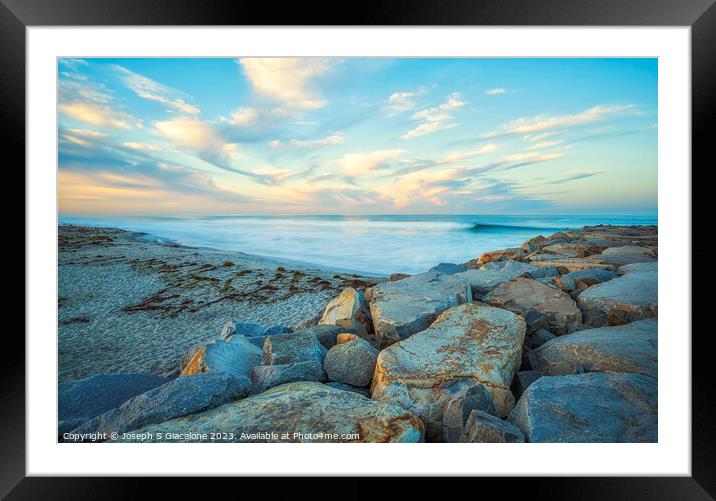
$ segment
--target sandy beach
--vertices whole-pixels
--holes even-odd
[[[62,224],[58,229],[59,270],[58,275],[59,383],[102,373],[129,372],[133,373],[148,372],[163,375],[176,375],[183,357],[217,335],[223,325],[230,319],[276,325],[297,326],[320,315],[327,302],[347,286],[362,290],[383,279],[350,273],[320,269],[295,262],[286,262],[234,252],[189,247],[150,239],[145,235],[114,229]]]

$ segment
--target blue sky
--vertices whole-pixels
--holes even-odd
[[[104,59],[59,59],[58,69],[59,206],[63,214],[224,214],[247,213],[406,214],[610,214],[657,213],[657,59],[366,59],[302,58]]]

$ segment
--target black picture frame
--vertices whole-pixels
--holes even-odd
[[[25,154],[25,29],[32,26],[243,25],[378,25],[637,26],[691,26],[692,54],[692,166],[701,165],[701,170],[684,165],[684,175],[691,173],[693,186],[710,186],[706,175],[711,169],[709,123],[716,115],[716,7],[713,0],[403,0],[364,1],[356,5],[333,2],[280,3],[236,1],[143,0],[0,0],[0,111],[5,133],[3,137],[6,181],[24,185]],[[691,327],[685,318],[684,332],[668,334],[687,337],[692,328],[692,477],[510,479],[510,492],[522,490],[533,499],[713,499],[716,495],[716,417],[712,408],[716,395],[713,384],[711,330],[699,328],[701,319],[694,315]],[[6,329],[0,373],[0,456],[0,496],[15,499],[128,499],[146,491],[149,480],[110,478],[42,478],[25,476],[25,345],[17,329]],[[6,263],[6,283],[25,283],[19,263],[30,266],[25,257],[25,245],[4,245],[0,252]],[[694,193],[692,200],[693,228],[712,210]],[[707,261],[710,256],[705,241],[692,239],[692,262]],[[15,242],[24,242],[24,224],[17,217],[6,225]],[[361,497],[369,495],[366,483],[355,479],[341,489]],[[6,195],[0,198],[6,217],[17,214],[18,200]],[[692,290],[693,313],[705,311],[706,294],[698,295]],[[186,493],[197,484],[172,478],[174,490]],[[505,479],[483,479],[504,490]],[[25,300],[16,287],[11,290],[16,302]],[[7,304],[6,314],[20,310]]]

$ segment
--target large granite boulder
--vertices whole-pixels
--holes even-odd
[[[656,256],[654,250],[643,246],[638,246],[627,245],[618,247],[612,247],[605,249],[599,254],[594,254],[586,259],[591,261],[618,266],[634,263],[645,262],[652,262],[656,261]]]
[[[427,328],[441,312],[463,303],[468,303],[472,301],[471,289],[461,274],[449,275],[438,272],[428,272],[411,276],[398,281],[382,283],[371,288],[369,296],[371,314],[377,339],[381,347],[385,347],[408,337]]]
[[[512,390],[515,397],[519,399],[521,396],[531,384],[544,375],[544,373],[538,370],[528,369],[530,370],[522,370],[516,373],[512,385]]]
[[[548,375],[560,375],[587,372],[606,372],[637,373],[657,377],[658,369],[658,359],[657,354],[658,340],[657,336],[658,324],[657,319],[648,319],[624,325],[583,330],[551,340],[531,352],[529,356],[532,367]]]
[[[654,272],[633,272],[593,286],[581,293],[577,299],[579,307],[582,312],[584,324],[594,327],[625,324],[646,318],[658,316],[658,274]]]
[[[484,411],[490,414],[496,414],[491,392],[482,384],[476,384],[471,387],[463,394],[451,400],[446,406],[443,415],[443,438],[445,442],[459,442],[462,435],[465,429],[465,425],[470,414],[474,410]]]
[[[570,375],[541,377],[529,386],[509,416],[509,420],[523,432],[528,442],[657,442],[657,383],[655,379],[641,374],[607,373],[587,373]]]
[[[301,330],[301,332],[309,333],[315,335],[318,340],[324,348],[329,349],[336,344],[338,335],[342,333],[355,333],[352,329],[347,328],[336,325],[324,324],[320,324],[315,326]]]
[[[322,364],[327,351],[321,344],[313,333],[305,331],[298,331],[296,332],[272,336],[267,339],[264,345],[263,354],[263,365],[278,365],[309,361],[315,361]]]
[[[169,380],[163,377],[150,374],[128,374],[100,374],[77,380],[61,383],[58,388],[58,432],[60,436],[64,433],[68,432],[94,417],[115,408],[132,397],[167,383]]]
[[[651,261],[649,262],[633,263],[621,266],[616,270],[619,275],[636,272],[658,272],[658,261]]]
[[[525,329],[524,319],[506,310],[478,304],[464,304],[442,313],[429,328],[380,352],[371,389],[373,399],[393,403],[409,410],[418,416],[426,423],[428,439],[440,441],[443,437],[443,416],[445,408],[451,400],[462,395],[476,383],[483,383],[491,392],[497,413],[503,416],[507,415],[515,403],[509,388],[513,377],[520,365]]]
[[[617,268],[617,265],[601,262],[593,261],[589,260],[592,256],[585,258],[571,258],[558,255],[544,254],[530,257],[530,265],[537,266],[556,267],[563,273],[586,269],[601,268],[613,271]]]
[[[75,433],[103,433],[109,436],[112,432],[121,433],[139,428],[146,425],[159,423],[172,419],[207,410],[248,395],[251,389],[251,381],[244,377],[237,378],[227,373],[216,372],[186,376],[181,376],[167,383],[131,398],[116,408],[97,416],[73,431]]]
[[[466,264],[442,263],[429,269],[428,271],[435,271],[443,273],[450,275],[463,272],[467,270]]]
[[[234,335],[229,340],[219,339],[207,343],[199,348],[189,360],[185,367],[183,367],[180,374],[185,376],[202,373],[215,372],[225,372],[233,375],[238,378],[250,378],[252,369],[261,363],[262,357],[262,350],[250,342],[248,337],[240,335]]]
[[[473,410],[466,421],[464,432],[461,436],[459,441],[463,443],[520,443],[525,442],[525,437],[521,430],[509,422],[501,419],[489,413],[479,410]]]
[[[288,383],[300,381],[312,381],[321,382],[326,381],[326,374],[320,362],[315,360],[308,361],[276,365],[263,365],[254,367],[252,375],[253,386],[252,393],[255,394],[261,393],[273,387]]]
[[[346,343],[338,344],[329,350],[325,359],[324,366],[329,380],[344,383],[356,387],[365,387],[371,384],[379,351],[363,339],[358,338]]]
[[[481,255],[477,260],[477,264],[480,265],[490,262],[516,259],[525,256],[525,251],[521,248],[509,248],[501,250],[486,252]]]
[[[573,299],[565,292],[528,278],[517,278],[504,283],[483,298],[484,302],[525,315],[528,311],[534,310],[544,315],[547,319],[551,332],[557,335],[561,335],[577,330],[582,320],[580,311]]]
[[[329,302],[325,308],[319,324],[323,324],[334,325],[353,330],[360,336],[367,340],[375,341],[371,335],[373,331],[372,320],[369,307],[362,293],[352,288],[347,288],[341,292],[338,296]]]
[[[577,291],[581,292],[590,286],[610,280],[617,276],[616,272],[599,268],[593,268],[591,269],[578,270],[560,276],[555,279],[555,284],[567,292]]]
[[[230,320],[224,325],[219,339],[228,339],[235,335],[240,335],[248,337],[264,337],[284,333],[292,332],[291,327],[281,326],[268,326],[260,324],[247,322],[242,322],[238,320]]]
[[[370,392],[368,388],[359,388],[355,387],[339,382],[330,381],[325,383],[325,385],[338,390],[354,392],[355,393],[363,396],[370,399]]]
[[[470,286],[473,298],[480,299],[503,283],[517,277],[541,278],[558,275],[557,269],[552,267],[542,267],[532,266],[526,263],[510,260],[490,262],[477,269],[468,270],[467,272],[456,274],[455,277],[464,278]]]
[[[335,389],[320,383],[310,382],[296,382],[275,387],[263,393],[240,400],[197,414],[141,428],[137,432],[153,434],[149,441],[174,442],[186,441],[180,438],[158,438],[156,433],[199,434],[196,441],[211,442],[211,433],[219,431],[226,436],[225,441],[247,442],[421,442],[423,436],[424,426],[417,417],[397,406],[371,400],[353,392]]]

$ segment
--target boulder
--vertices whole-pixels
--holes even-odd
[[[585,289],[590,286],[610,280],[618,276],[615,272],[599,268],[594,268],[590,269],[578,270],[560,276],[555,279],[555,284],[562,289],[568,292],[581,289]]]
[[[466,422],[465,429],[459,441],[463,443],[521,443],[525,442],[525,438],[521,430],[512,424],[484,411],[478,410],[473,410],[470,414]]]
[[[544,373],[538,370],[526,370],[517,372],[512,384],[512,390],[516,398],[519,399],[526,389],[535,381],[544,375]]]
[[[354,340],[359,339],[363,339],[356,335],[357,334],[345,333],[341,333],[336,336],[336,340],[335,345],[347,343]]]
[[[542,247],[541,251],[545,253],[556,254],[562,255],[568,257],[583,257],[600,251],[601,249],[583,241],[574,241],[567,243],[558,243]]]
[[[284,334],[272,336],[267,339],[264,345],[263,354],[263,365],[276,365],[291,364],[299,362],[314,361],[322,364],[327,351],[321,344],[313,333],[305,331],[300,331],[292,333]]]
[[[467,266],[464,264],[444,263],[440,263],[440,264],[429,269],[429,271],[435,271],[443,273],[450,275],[463,272],[467,270]]]
[[[477,269],[454,275],[456,277],[463,278],[470,286],[473,298],[481,298],[505,282],[514,278],[526,276],[532,278],[544,277],[548,274],[552,274],[557,275],[557,270],[554,268],[530,266],[529,264],[515,261],[501,261],[499,262],[491,262],[484,265]]]
[[[628,273],[639,272],[658,272],[658,261],[652,261],[648,262],[634,263],[621,266],[617,270],[617,275],[623,275]]]
[[[320,362],[314,360],[309,361],[275,365],[263,365],[254,367],[252,375],[253,386],[252,391],[253,394],[261,393],[273,387],[288,383],[300,381],[314,381],[319,382],[326,381],[326,374]]]
[[[335,325],[354,330],[357,334],[365,339],[373,339],[371,335],[373,330],[372,320],[369,307],[362,293],[352,288],[347,288],[341,292],[338,296],[329,302],[325,308],[319,324]]]
[[[586,373],[561,376],[547,376],[540,378],[529,386],[509,416],[509,420],[523,432],[528,442],[657,442],[657,383],[655,379],[641,374],[628,374]]]
[[[427,328],[441,312],[460,304],[472,301],[471,289],[461,274],[449,275],[437,272],[428,272],[409,277],[395,282],[382,283],[373,287],[370,296],[370,308],[379,345],[385,347],[410,336]]]
[[[380,352],[371,388],[372,399],[393,403],[409,410],[421,418],[426,425],[428,439],[441,441],[443,433],[443,415],[446,405],[454,398],[461,396],[476,383],[483,383],[491,392],[497,413],[502,416],[507,415],[514,404],[514,399],[509,389],[514,374],[519,367],[525,330],[524,319],[506,310],[478,304],[464,304],[442,313],[429,328]]]
[[[423,435],[423,425],[418,418],[400,407],[370,400],[353,392],[335,389],[321,383],[309,382],[295,382],[275,387],[263,393],[240,400],[200,413],[137,429],[138,433],[152,433],[149,441],[172,442],[188,441],[180,437],[158,438],[156,433],[169,434],[200,434],[195,441],[212,442],[211,433],[219,431],[223,434],[227,434],[226,441],[249,442],[421,442]],[[340,438],[355,434],[354,438]]]
[[[582,312],[584,324],[593,327],[599,327],[611,325],[621,325],[646,318],[658,316],[658,274],[654,272],[632,272],[605,282],[592,286],[580,294],[577,299],[579,307]]]
[[[352,330],[341,326],[325,324],[321,324],[306,329],[302,329],[302,332],[310,333],[316,336],[316,337],[324,348],[329,349],[336,344],[337,336],[342,333],[348,333]]]
[[[359,388],[348,385],[343,383],[331,381],[326,383],[325,382],[326,386],[344,391],[348,391],[356,393],[370,399],[370,393],[369,389],[365,388]]]
[[[541,235],[539,235],[527,241],[522,244],[521,249],[527,254],[536,252],[540,251],[546,239]]]
[[[654,251],[647,247],[626,245],[618,247],[611,247],[603,250],[602,253],[590,256],[586,259],[590,261],[618,266],[635,263],[644,262],[652,262],[656,261],[656,256]]]
[[[344,383],[356,387],[365,387],[371,384],[379,351],[363,339],[358,338],[346,343],[338,344],[329,350],[325,359],[324,366],[329,380]]]
[[[530,264],[534,266],[539,266],[556,267],[566,273],[584,269],[601,268],[614,271],[617,266],[613,264],[593,261],[588,260],[593,256],[586,258],[568,258],[557,255],[538,255],[530,258]]]
[[[582,319],[580,311],[575,302],[565,292],[528,278],[517,278],[504,283],[483,298],[485,302],[498,307],[507,309],[524,315],[530,310],[534,310],[546,316],[551,332],[557,335],[562,335],[574,331],[579,325]]]
[[[230,320],[224,325],[219,339],[228,339],[235,335],[241,335],[249,337],[263,337],[277,334],[293,332],[290,327],[280,326],[266,326],[261,324],[245,322],[242,322],[238,320]]]
[[[401,273],[395,273],[390,275],[388,280],[391,282],[402,280],[402,279],[410,277],[412,275]]]
[[[459,442],[469,415],[474,410],[480,410],[494,415],[496,412],[490,391],[483,384],[475,384],[468,389],[465,393],[449,401],[445,408],[443,415],[443,438],[445,442]]]
[[[60,437],[63,433],[68,432],[94,417],[117,407],[124,402],[137,395],[162,385],[170,380],[163,377],[150,374],[99,374],[77,380],[61,383],[58,388],[58,430]]]
[[[207,343],[199,348],[190,359],[186,366],[182,369],[180,374],[185,376],[202,373],[215,372],[225,372],[233,375],[238,378],[245,377],[250,379],[252,369],[261,363],[262,357],[262,350],[250,342],[247,337],[240,335],[233,335],[229,341],[220,339]]]
[[[540,329],[528,335],[526,339],[526,343],[529,348],[536,348],[551,340],[557,337],[548,330],[544,329]]]
[[[548,375],[560,375],[587,372],[604,372],[637,373],[657,377],[658,369],[658,359],[657,355],[658,341],[657,335],[658,323],[656,319],[648,319],[624,325],[584,330],[556,338],[544,344],[530,353],[530,360],[532,367],[541,371]]]
[[[478,258],[477,263],[479,265],[494,261],[498,261],[509,260],[519,258],[525,256],[525,251],[520,248],[510,248],[496,251],[486,252],[484,253]]]
[[[172,419],[207,410],[247,396],[251,389],[251,381],[244,377],[237,378],[227,373],[217,372],[187,376],[182,376],[134,397],[117,407],[96,417],[74,430],[75,433],[104,433],[108,435],[114,432],[121,433],[136,429],[146,425],[159,423]]]

